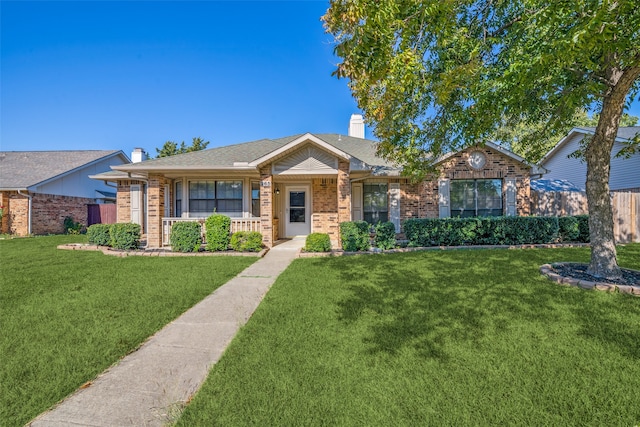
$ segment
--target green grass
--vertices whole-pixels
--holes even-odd
[[[119,258],[96,252],[57,250],[57,244],[82,241],[85,236],[51,236],[0,241],[0,300],[1,304],[0,323],[2,332],[0,336],[0,424],[14,426],[23,425],[97,375],[141,344],[147,338],[256,260],[250,257],[135,257]]]
[[[248,324],[239,333],[178,422],[178,426],[297,425],[355,425],[360,426],[419,425],[634,426],[640,423],[640,298],[558,286],[539,275],[538,268],[544,263],[562,261],[588,262],[590,250],[583,248],[520,250],[464,250],[297,260],[280,276]],[[619,247],[620,265],[640,270],[640,244]]]

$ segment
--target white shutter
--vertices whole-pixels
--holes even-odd
[[[440,218],[446,218],[450,217],[450,179],[440,179],[438,182],[438,193],[439,215]]]
[[[140,184],[130,185],[130,195],[131,217],[131,222],[137,224],[142,224],[141,219],[141,198],[142,194]]]
[[[516,208],[517,193],[516,180],[515,178],[505,178],[504,181],[505,185],[506,207],[505,212],[506,216],[516,216],[517,209]]]
[[[390,217],[390,221],[394,224],[396,233],[400,233],[400,197],[401,199],[400,184],[398,183],[390,183],[389,186]]]
[[[363,220],[363,183],[353,183],[352,186],[351,198],[352,212],[352,221]]]

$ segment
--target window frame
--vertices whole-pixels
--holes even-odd
[[[362,204],[363,220],[372,225],[374,225],[380,222],[385,222],[389,221],[389,182],[364,182],[362,192],[363,202]],[[371,198],[368,199],[367,194],[372,194],[371,187],[378,187],[378,191],[372,193],[380,195],[384,194],[384,198],[379,200],[384,200],[384,204],[378,205],[375,200]],[[380,191],[382,186],[385,188],[384,192]]]
[[[505,203],[504,198],[504,183],[502,179],[494,178],[487,178],[485,179],[467,179],[451,180],[449,190],[450,216],[459,218],[472,217],[503,216]],[[488,194],[487,196],[480,196],[478,192],[479,187],[478,182],[492,182],[493,189],[497,191],[498,196]],[[463,194],[459,201],[456,195],[457,187],[463,183],[473,183],[473,188],[463,188]],[[465,202],[469,202],[469,196],[472,196],[472,201],[473,207],[467,207]],[[499,201],[499,207],[494,206],[496,201]],[[488,203],[478,203],[483,200]],[[462,207],[457,206],[461,201]]]
[[[187,185],[189,217],[203,217],[211,215],[214,211],[232,217],[241,217],[244,211],[243,204],[243,195],[244,181],[233,179],[218,179],[214,180],[202,179],[189,180]],[[228,190],[221,188],[221,186],[228,183],[239,185],[239,189],[232,189],[232,193],[237,193],[238,197],[229,197]],[[234,203],[238,205],[237,209],[228,209],[228,205]],[[198,207],[197,210],[194,206],[195,203],[201,204],[204,202],[205,208]],[[192,186],[205,184],[202,188],[193,188]],[[223,201],[227,209],[219,209]],[[205,197],[192,197],[197,195]],[[202,194],[193,194],[197,192]]]

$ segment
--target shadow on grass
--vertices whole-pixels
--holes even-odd
[[[478,346],[491,345],[487,339],[507,331],[515,324],[535,322],[543,326],[560,322],[579,322],[585,337],[602,341],[615,346],[620,352],[637,358],[639,354],[640,331],[629,324],[626,328],[619,317],[621,312],[640,309],[636,301],[627,301],[627,307],[620,311],[620,299],[611,295],[601,295],[576,289],[569,289],[553,285],[539,274],[538,267],[559,254],[535,250],[486,250],[482,251],[458,251],[368,256],[337,260],[329,265],[338,270],[341,282],[346,284],[350,296],[337,303],[337,318],[346,323],[367,321],[369,330],[365,342],[373,353],[384,352],[392,355],[404,348],[410,347],[424,357],[448,361],[451,355],[447,353],[448,341],[465,342]],[[560,253],[572,259],[583,260],[589,253],[584,250],[573,250]],[[604,303],[608,309],[598,309]]]

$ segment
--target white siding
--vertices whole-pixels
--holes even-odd
[[[639,188],[640,186],[640,153],[636,153],[631,157],[627,159],[615,156],[624,146],[620,143],[615,143],[612,151],[613,155],[611,162],[610,189],[613,190]]]
[[[579,133],[574,135],[547,160],[542,166],[550,171],[542,178],[549,179],[565,179],[571,182],[584,190],[586,182],[586,163],[578,159],[566,157],[580,148],[579,142],[584,135]],[[615,190],[640,187],[640,152],[627,159],[614,156],[623,148],[623,144],[616,142],[612,151],[610,183],[610,190]]]
[[[35,191],[39,193],[90,198],[101,197],[96,192],[97,190],[114,193],[117,192],[115,188],[107,186],[104,181],[90,179],[88,175],[94,175],[112,170],[110,166],[120,165],[126,162],[119,156],[114,156],[83,167],[69,174],[65,175],[41,185],[35,186]]]

